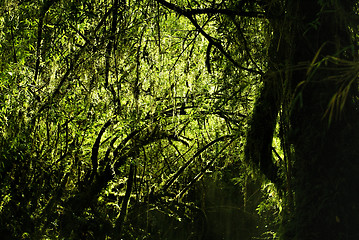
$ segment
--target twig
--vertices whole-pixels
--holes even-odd
[[[215,41],[213,37],[212,37],[203,30],[199,25],[193,16],[195,15],[196,11],[184,9],[174,4],[168,2],[164,0],[156,0],[157,2],[183,16],[187,17],[196,28],[208,41],[211,44],[217,48],[232,64],[240,69],[256,74],[262,75],[263,73],[262,72],[257,70],[244,67],[238,64],[223,47],[219,42]],[[197,13],[200,12],[198,10]]]

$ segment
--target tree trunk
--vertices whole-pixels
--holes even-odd
[[[290,109],[290,122],[291,126],[290,141],[294,150],[295,162],[294,167],[295,211],[292,223],[287,226],[287,239],[293,238],[302,240],[311,239],[359,239],[359,177],[359,135],[358,112],[354,101],[357,87],[353,60],[356,53],[350,50],[353,45],[347,19],[352,12],[355,1],[345,0],[337,1],[289,0],[288,13],[291,28],[286,30],[291,43],[292,51],[292,76],[290,80],[292,88],[292,105]]]

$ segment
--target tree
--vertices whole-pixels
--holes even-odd
[[[291,110],[289,118],[292,134],[290,142],[293,144],[295,161],[295,212],[296,236],[300,239],[355,239],[359,236],[355,228],[359,221],[355,211],[358,199],[357,170],[358,172],[357,155],[357,143],[350,140],[359,135],[356,120],[358,116],[357,105],[357,80],[355,66],[357,55],[356,31],[353,24],[354,10],[356,6],[356,1],[307,2],[303,1],[293,1],[288,12],[301,21],[292,23],[293,29],[292,52],[292,66],[300,66],[304,61],[311,64],[305,69],[293,70],[291,82],[293,99],[297,100]]]
[[[199,203],[200,199],[193,194],[195,184],[235,162],[225,158],[238,150],[233,145],[238,136],[232,129],[241,127],[245,111],[234,111],[220,96],[205,69],[205,61],[202,57],[206,51],[205,40],[183,19],[178,20],[175,14],[165,11],[154,1],[123,2],[119,1],[46,1],[41,2],[17,1],[6,1],[1,7],[1,74],[1,111],[0,168],[1,176],[0,231],[3,238],[13,239],[28,238],[72,239],[141,238],[164,239],[170,236],[198,237],[202,236],[205,218]],[[176,225],[175,232],[169,232],[161,226],[165,223]],[[234,99],[226,98],[234,104]],[[243,95],[243,102],[248,97]]]
[[[298,239],[356,239],[358,235],[356,228],[359,222],[356,211],[358,199],[357,158],[357,144],[351,141],[359,135],[356,120],[358,115],[356,102],[357,94],[357,71],[355,66],[357,57],[355,17],[356,1],[296,1],[266,1],[251,3],[264,9],[270,27],[273,32],[267,56],[268,68],[263,78],[263,86],[255,107],[248,135],[246,151],[248,156],[260,169],[265,176],[285,192],[289,206],[292,204],[292,184],[295,193],[293,218],[287,228],[294,228],[288,231],[286,236]],[[187,17],[196,25],[193,15],[205,12],[242,16],[249,13],[243,11],[246,1],[240,2],[241,7],[232,10],[216,8],[184,10],[168,2],[158,0],[165,6]],[[285,180],[280,174],[272,156],[272,142],[279,115],[281,136],[285,159]],[[217,48],[232,61],[231,56],[217,43]]]
[[[216,233],[213,221],[219,216],[211,212],[213,193],[219,193],[237,204],[230,216],[245,220],[239,224],[247,230],[246,237],[264,234],[269,238],[276,238],[275,230],[284,239],[357,239],[358,163],[357,90],[357,2],[350,0],[336,0],[200,1],[137,0],[133,1],[85,1],[49,0],[36,2],[10,0],[1,5],[0,66],[0,124],[0,234],[9,239],[31,238],[102,239],[193,239],[244,236],[243,232],[231,236],[220,223]],[[262,195],[256,194],[258,185],[262,185]],[[256,229],[255,224],[271,226]],[[259,203],[260,216],[255,211]],[[275,229],[280,222],[282,229]]]

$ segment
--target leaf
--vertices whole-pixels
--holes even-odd
[[[324,42],[318,50],[315,55],[307,71],[307,75],[309,75],[310,74],[312,70],[315,65],[315,63],[317,60],[321,51],[326,44],[326,42]]]

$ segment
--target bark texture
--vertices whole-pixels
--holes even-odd
[[[295,188],[295,211],[291,232],[288,236],[303,240],[310,239],[359,239],[359,187],[359,142],[358,113],[355,101],[357,85],[351,76],[349,62],[354,61],[356,53],[351,50],[353,45],[347,19],[353,13],[354,1],[331,1],[291,0],[289,5],[288,14],[293,17],[291,21],[292,47],[293,51],[292,62],[293,66],[302,66],[306,62],[308,67],[293,70],[291,80],[293,96],[293,104],[290,110],[291,142],[294,148],[295,162],[294,168]],[[347,98],[336,98],[336,108],[333,99],[340,94]],[[343,88],[348,89],[347,93],[343,93]],[[331,59],[342,59],[339,61],[331,61]]]

